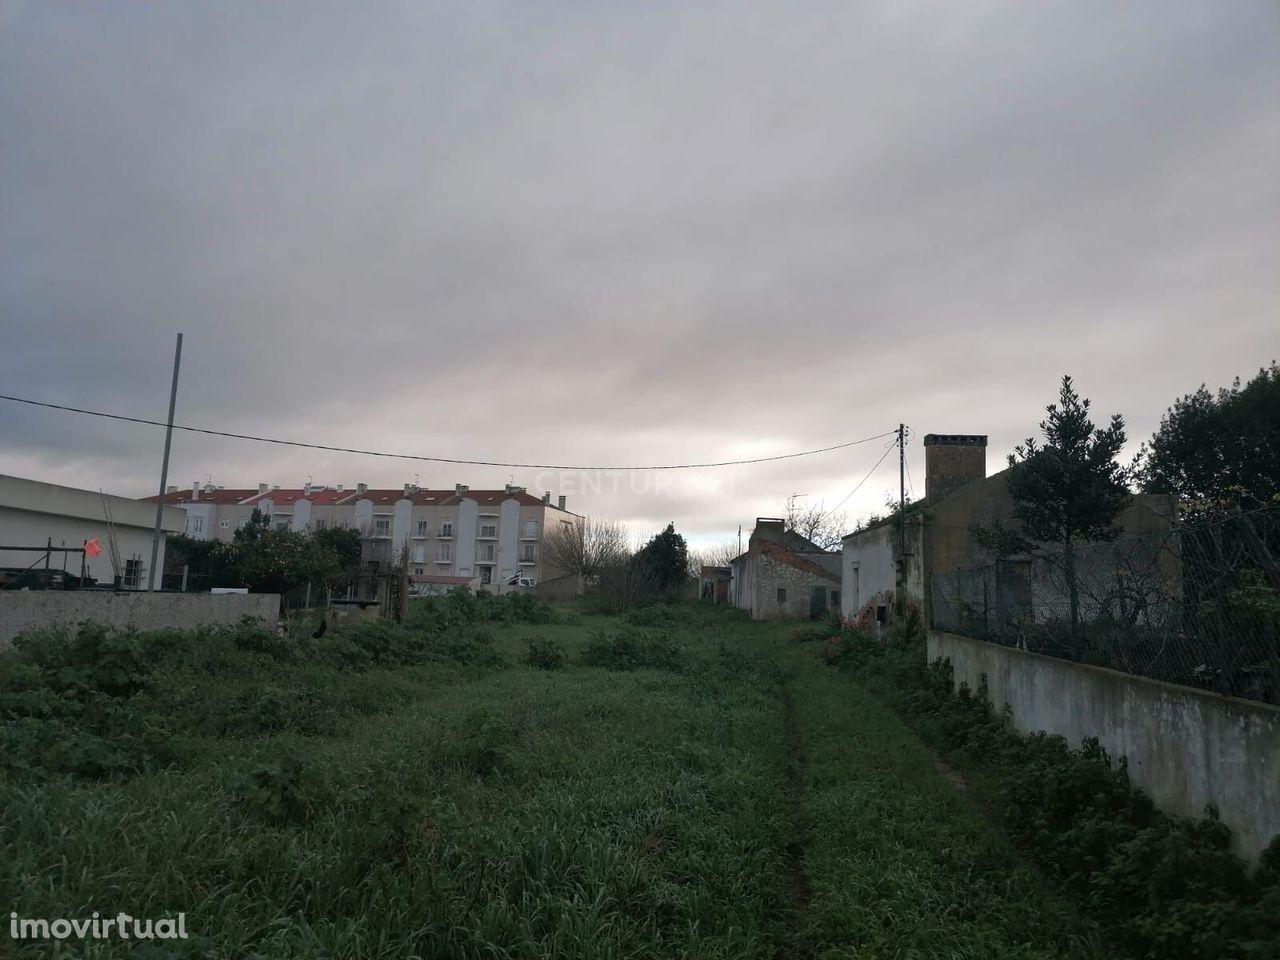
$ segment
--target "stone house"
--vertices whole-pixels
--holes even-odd
[[[974,533],[974,527],[990,528],[998,524],[1017,530],[1013,499],[1008,488],[1008,469],[986,476],[986,435],[925,435],[925,499],[909,505],[900,530],[897,514],[844,537],[842,547],[842,616],[887,624],[894,619],[900,567],[903,580],[903,599],[928,613],[931,576],[990,567],[994,556]],[[1135,495],[1114,521],[1124,539],[1169,532],[1176,515],[1176,504],[1170,495]],[[1029,575],[1032,561],[1024,557],[1025,573]],[[1052,598],[1039,598],[1040,606],[1051,605]]]
[[[770,620],[814,618],[840,606],[840,553],[823,550],[807,538],[786,529],[785,521],[777,518],[758,518],[749,540],[747,551],[730,561],[729,602],[749,612],[753,620]]]

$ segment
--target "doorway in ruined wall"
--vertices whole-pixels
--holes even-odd
[[[823,586],[815,586],[811,588],[809,610],[809,619],[815,619],[819,618],[826,612],[827,606],[827,589]]]

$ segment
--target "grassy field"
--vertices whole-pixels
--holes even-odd
[[[134,952],[120,940],[35,944],[0,935],[0,955],[23,957],[515,958],[1064,957],[1094,956],[1083,926],[1016,860],[893,714],[774,625],[749,624],[694,606],[644,611],[636,625],[561,609],[539,610],[446,611],[441,604],[416,614],[413,629],[330,630],[321,640],[281,641],[255,630],[39,642],[1,656],[0,906],[23,917],[168,916],[184,911],[192,940],[156,942]]]

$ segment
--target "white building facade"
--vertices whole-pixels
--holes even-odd
[[[8,571],[44,569],[44,554],[36,551],[3,548],[55,548],[49,555],[49,569],[81,577],[81,553],[64,553],[57,548],[82,548],[87,541],[96,540],[101,552],[84,556],[84,572],[89,579],[108,585],[118,580],[123,589],[148,589],[156,504],[143,501],[0,474],[0,567]],[[158,567],[163,570],[166,537],[184,531],[187,519],[181,510],[167,505],[162,512]]]
[[[267,487],[228,490],[210,485],[193,484],[192,488],[167,492],[164,500],[186,512],[186,534],[198,539],[230,540],[257,509],[274,528],[299,532],[337,528],[356,529],[369,538],[387,543],[387,557],[405,556],[410,576],[477,577],[482,585],[503,583],[517,576],[539,581],[563,576],[544,556],[544,539],[561,524],[575,525],[581,518],[566,509],[564,496],[553,504],[549,493],[538,497],[513,484],[499,490],[473,490],[460,483],[451,490],[430,490],[408,484],[398,489],[372,489],[361,483],[352,488],[308,484],[298,490]]]

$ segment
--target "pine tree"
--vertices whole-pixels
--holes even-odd
[[[1060,545],[1069,598],[1072,636],[1079,638],[1079,592],[1075,566],[1077,545],[1081,542],[1113,539],[1118,532],[1113,520],[1132,498],[1129,490],[1130,472],[1115,460],[1126,440],[1123,417],[1113,414],[1108,428],[1096,428],[1089,414],[1090,401],[1079,397],[1069,376],[1063,376],[1058,403],[1047,405],[1047,418],[1039,424],[1044,436],[1043,444],[1030,437],[1009,456],[1008,488],[1014,500],[1014,516],[1021,522],[1024,535],[1032,540]]]

